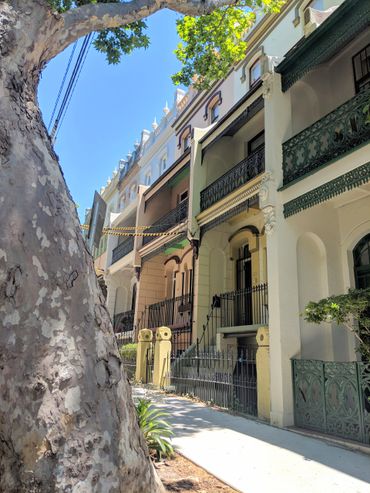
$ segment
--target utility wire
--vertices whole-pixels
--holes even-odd
[[[78,42],[76,41],[73,46],[71,53],[65,72],[57,97],[50,119],[48,127],[49,132],[59,103],[59,102],[64,86],[72,61]]]
[[[56,138],[61,126],[73,95],[74,91],[83,67],[90,47],[93,40],[93,34],[91,33],[84,38],[84,39],[79,53],[72,73],[64,96],[50,135],[53,142],[55,142]]]

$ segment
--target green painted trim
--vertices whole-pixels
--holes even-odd
[[[177,173],[167,182],[167,186],[170,188],[173,188],[190,174],[190,168],[189,166],[185,166],[181,171]]]
[[[154,250],[147,254],[142,257],[142,264],[159,254],[161,253],[165,253],[166,250],[173,247],[174,244],[178,244],[184,239],[186,239],[186,234],[182,234],[177,236],[174,240],[168,242],[160,246]]]
[[[253,324],[255,325],[234,326],[228,327],[221,327],[217,329],[217,333],[228,335],[233,334],[241,334],[252,333],[256,333],[259,328],[262,327],[266,327],[266,323],[265,325],[257,324]]]
[[[360,186],[370,181],[370,162],[367,163],[312,190],[284,204],[283,209],[285,218],[289,217],[315,205],[326,201],[349,190]]]
[[[180,241],[175,243],[167,248],[164,252],[167,255],[174,253],[176,250],[183,249],[188,245],[189,245],[189,240],[186,238],[185,238]]]
[[[370,139],[355,147],[350,149],[344,153],[334,158],[322,165],[312,170],[290,182],[278,188],[279,192],[283,191],[303,180],[321,170],[343,158],[362,148],[370,143]]]
[[[308,36],[301,39],[285,56],[284,60],[276,67],[276,71],[282,75],[282,88],[283,92],[287,91],[290,87],[312,69],[328,60],[341,50],[345,45],[349,43],[370,24],[370,2],[367,0],[346,0],[312,33]]]

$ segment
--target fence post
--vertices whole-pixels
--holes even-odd
[[[268,327],[258,327],[256,339],[258,346],[256,357],[257,385],[257,401],[258,417],[270,421],[270,362],[269,339],[269,331]]]
[[[169,386],[170,382],[170,367],[171,345],[171,330],[167,327],[161,327],[156,330],[156,340],[154,356],[154,360],[153,383],[156,387],[163,388]]]
[[[152,349],[152,344],[153,334],[150,329],[140,329],[138,335],[137,355],[136,362],[136,370],[135,377],[136,381],[140,382],[145,382],[146,380],[147,351]]]

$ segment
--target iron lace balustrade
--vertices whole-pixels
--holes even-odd
[[[113,324],[115,333],[128,332],[133,330],[134,316],[134,310],[124,312],[114,315]]]
[[[287,141],[283,145],[283,162],[284,184],[285,185],[329,162],[339,157],[345,153],[370,140],[370,125],[366,123],[367,113],[364,109],[370,100],[370,87],[368,86],[357,95]]]
[[[129,237],[113,249],[112,256],[112,264],[114,263],[125,256],[133,250],[134,246],[134,237],[132,236],[133,237]]]
[[[188,200],[184,200],[174,209],[162,217],[157,221],[149,228],[145,230],[145,233],[158,233],[165,232],[175,226],[179,224],[187,218],[188,210]],[[157,238],[159,236],[143,236],[143,245],[147,244]]]
[[[166,299],[154,304],[148,305],[148,328],[157,328],[163,326],[168,326],[172,328],[177,328],[189,326],[191,318],[192,304],[192,297],[190,293],[170,299]]]
[[[250,325],[268,325],[268,288],[267,284],[261,284],[249,288],[241,289],[231,292],[221,294],[219,298],[220,315],[219,322],[221,327],[226,327]]]
[[[211,206],[238,188],[254,178],[264,171],[265,167],[265,148],[263,146],[237,164],[230,170],[215,181],[210,185],[200,192],[200,201],[201,211],[203,211]]]

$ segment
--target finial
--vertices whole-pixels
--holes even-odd
[[[158,124],[156,120],[156,117],[155,117],[153,122],[152,125],[153,130],[156,130],[158,126]]]
[[[169,107],[168,106],[168,102],[166,101],[165,107],[163,109],[164,114],[167,116],[170,111]]]

